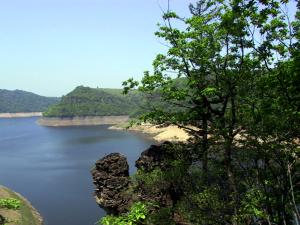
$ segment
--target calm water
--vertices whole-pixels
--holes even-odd
[[[131,173],[134,171],[134,162],[138,157],[140,153],[150,145],[152,141],[138,134],[121,131],[106,130],[106,126],[73,127],[57,128],[51,128],[39,126],[35,122],[37,118],[24,118],[20,119],[0,119],[0,183],[20,193],[30,200],[35,207],[39,210],[43,217],[46,225],[92,225],[105,214],[103,210],[97,206],[93,197],[93,186],[90,171],[96,160],[112,152],[119,152],[127,156],[130,166]]]

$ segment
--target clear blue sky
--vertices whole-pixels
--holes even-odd
[[[48,96],[60,96],[70,91],[78,85],[82,85],[94,87],[120,88],[123,81],[130,77],[141,78],[144,70],[151,70],[151,64],[156,54],[165,50],[153,33],[158,29],[156,25],[161,19],[162,14],[159,5],[166,9],[167,0],[2,0],[0,6],[0,89],[7,89],[11,90],[18,89],[29,91]],[[171,8],[182,15],[188,15],[188,0],[171,0]]]
[[[120,88],[123,81],[130,77],[138,79],[142,77],[144,70],[152,70],[152,61],[157,53],[164,52],[165,48],[153,34],[157,29],[156,23],[160,21],[162,13],[160,7],[167,10],[167,0],[0,0],[0,89],[7,89],[11,90],[18,89],[24,90],[47,96],[60,96],[67,93],[79,85],[83,85],[93,87]],[[188,4],[197,0],[170,0],[172,10],[183,16],[189,16]],[[295,2],[289,11],[295,12]]]

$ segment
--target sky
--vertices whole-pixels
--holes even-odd
[[[157,29],[157,23],[162,21],[162,9],[166,10],[168,0],[0,0],[0,89],[14,90],[18,89],[32,92],[46,96],[63,96],[79,85],[107,88],[122,88],[121,82],[131,77],[139,80],[143,76],[143,72],[152,69],[152,62],[157,54],[165,52],[166,48],[154,34]],[[170,0],[170,8],[184,18],[189,16],[188,4],[197,0]],[[288,8],[293,15],[295,11],[295,2]]]
[[[157,29],[157,24],[161,19],[162,12],[160,8],[167,9],[167,0],[25,0],[0,0],[0,89],[14,90],[18,89],[32,92],[46,96],[61,96],[69,92],[79,85],[108,88],[122,88],[121,82],[131,77],[139,80],[143,75],[144,70],[152,70],[152,62],[156,55],[166,50],[154,33]],[[184,0],[170,0],[171,9],[184,16],[189,16],[188,5],[191,1]]]

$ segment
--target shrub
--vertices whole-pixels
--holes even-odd
[[[15,210],[19,209],[21,207],[21,203],[20,200],[13,198],[3,198],[5,199],[0,199],[0,208],[14,209]]]
[[[120,216],[112,216],[110,215],[106,216],[99,221],[98,224],[107,225],[132,225],[136,224],[141,221],[145,220],[145,219],[148,214],[148,210],[147,205],[141,202],[136,202],[138,203],[133,204],[129,212]]]

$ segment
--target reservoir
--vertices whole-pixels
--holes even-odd
[[[44,127],[36,124],[37,118],[31,118],[0,119],[0,184],[4,185],[20,193],[28,199],[32,204],[40,212],[44,219],[45,225],[93,225],[106,214],[96,203],[93,196],[94,187],[90,171],[96,161],[106,155],[113,152],[119,152],[127,157],[130,167],[131,174],[135,171],[134,163],[140,155],[153,141],[140,134],[123,131],[113,130],[108,130],[106,126],[85,126],[63,127]]]

